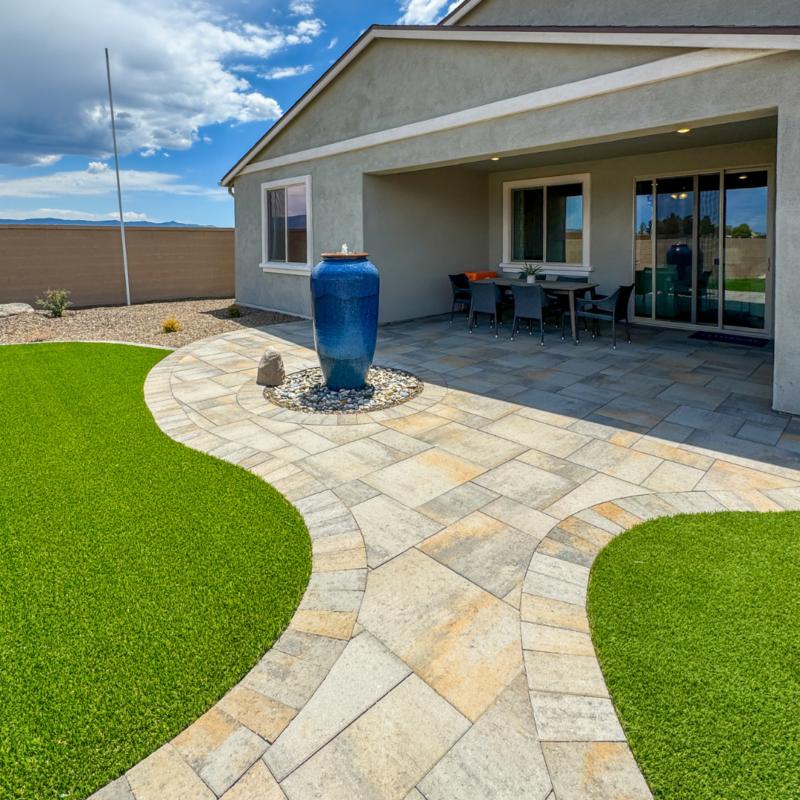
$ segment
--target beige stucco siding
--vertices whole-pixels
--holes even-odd
[[[489,248],[488,211],[488,180],[485,174],[461,168],[446,168],[386,176],[364,176],[364,243],[374,262],[381,265],[381,316],[384,321],[433,315],[451,308],[452,297],[447,274],[486,269]]]
[[[779,117],[776,175],[777,187],[775,273],[775,363],[774,408],[800,415],[800,298],[800,101],[782,106]]]
[[[457,25],[604,26],[777,26],[800,25],[800,4],[795,0],[762,0],[756,3],[749,0],[672,0],[665,2],[650,0],[566,0],[557,3],[550,0],[482,0],[473,10],[457,21]]]
[[[647,63],[689,51],[672,48],[462,42],[377,39],[358,57],[254,159],[263,160],[438,116]]]

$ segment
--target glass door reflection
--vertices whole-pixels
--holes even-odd
[[[720,174],[716,173],[698,176],[698,200],[696,286],[696,310],[694,322],[698,324],[719,326],[720,250],[721,188]]]
[[[743,172],[730,172],[725,174],[725,221],[723,325],[764,330],[766,321],[767,281],[769,270],[768,205],[768,172],[764,170]]]
[[[635,316],[652,317],[653,275],[653,215],[654,205],[653,180],[644,180],[636,182],[635,237],[634,249],[635,295]]]
[[[693,274],[694,268],[694,176],[682,177],[656,180],[656,268],[655,273],[656,319],[692,323]]]

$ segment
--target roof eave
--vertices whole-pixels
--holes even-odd
[[[441,23],[433,26],[371,25],[337,60],[236,163],[219,182],[219,186],[228,187],[243,168],[248,165],[269,142],[282,130],[373,41],[378,38],[381,31],[401,30],[408,31],[419,30],[438,31],[442,33]],[[739,27],[699,27],[648,26],[631,27],[609,26],[462,26],[457,28],[451,28],[453,34],[466,34],[471,31],[532,31],[545,32],[570,31],[578,34],[612,32],[630,35],[657,32],[682,33],[707,33],[746,34],[759,33],[800,35],[800,26],[743,28]]]
[[[482,0],[464,0],[463,2],[447,14],[446,13],[445,17],[437,24],[441,26],[451,26],[462,18],[479,4]]]
[[[236,163],[219,182],[219,186],[226,187],[233,180],[240,169],[248,164],[268,142],[281,130],[340,72],[374,39],[374,30],[381,26],[371,25],[314,83],[265,133]]]

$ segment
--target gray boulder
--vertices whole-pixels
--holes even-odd
[[[264,386],[276,386],[281,385],[284,381],[286,376],[282,358],[280,354],[274,347],[269,347],[262,357],[259,366],[257,376],[257,384]]]
[[[34,309],[29,304],[23,303],[10,303],[8,304],[0,304],[0,318],[3,318],[25,313],[33,313]]]

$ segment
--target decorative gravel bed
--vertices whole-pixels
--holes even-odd
[[[420,394],[424,387],[423,382],[412,374],[398,369],[374,366],[369,371],[366,387],[358,390],[331,391],[324,385],[320,368],[313,368],[289,375],[281,386],[265,388],[264,396],[276,405],[298,411],[335,414],[350,414],[381,410],[407,402]]]
[[[275,312],[267,312],[241,307],[241,318],[229,318],[227,308],[233,303],[233,299],[212,299],[163,302],[114,307],[98,307],[65,311],[62,318],[53,318],[48,312],[38,311],[0,319],[0,344],[15,344],[52,341],[118,341],[152,345],[175,349],[202,338],[247,327],[251,328],[298,321],[295,317]],[[170,333],[162,332],[162,321],[173,316],[181,325],[182,331]]]

